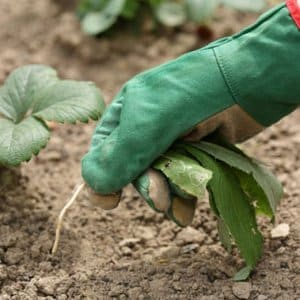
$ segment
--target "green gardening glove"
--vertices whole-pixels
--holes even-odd
[[[230,142],[240,142],[254,135],[296,109],[300,102],[300,31],[297,26],[300,9],[297,5],[297,0],[289,1],[289,6],[281,4],[260,17],[256,23],[237,34],[217,41],[201,49],[187,54],[167,63],[138,75],[125,84],[106,111],[95,131],[89,151],[82,160],[82,177],[94,192],[106,195],[110,201],[117,201],[110,207],[116,207],[118,200],[106,194],[120,191],[122,187],[132,182],[151,206],[157,210],[165,212],[181,226],[189,225],[193,217],[195,206],[195,200],[180,201],[176,191],[170,189],[166,180],[159,172],[149,169],[154,160],[164,153],[176,140],[183,137],[190,141],[196,141],[211,133],[217,133]]]

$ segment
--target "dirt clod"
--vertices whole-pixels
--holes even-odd
[[[249,299],[251,291],[252,288],[251,283],[247,282],[236,282],[238,283],[234,283],[232,289],[234,295],[240,299]]]
[[[183,245],[192,243],[196,243],[200,245],[203,243],[206,237],[206,234],[200,230],[197,230],[189,226],[190,227],[185,228],[178,233],[176,239],[178,244],[183,244]]]

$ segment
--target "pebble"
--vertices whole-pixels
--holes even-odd
[[[236,282],[238,283],[234,283],[232,289],[233,294],[239,299],[249,299],[251,292],[252,287],[251,283],[247,282]]]
[[[61,160],[63,155],[62,154],[61,152],[54,150],[50,150],[48,151],[43,153],[43,157],[42,155],[41,158],[43,161],[59,161]]]
[[[130,256],[132,254],[132,250],[128,247],[125,246],[121,248],[122,254],[127,255],[125,256]]]
[[[180,248],[175,246],[170,246],[166,247],[163,247],[158,250],[156,254],[156,256],[163,260],[170,260],[174,258],[177,258],[180,254]]]
[[[194,243],[203,244],[204,240],[205,242],[206,234],[202,232],[191,227],[186,227],[177,234],[177,240],[179,244],[189,244]]]
[[[133,247],[135,244],[140,242],[141,240],[138,238],[126,238],[128,239],[123,239],[123,240],[119,242],[119,246],[122,247]]]
[[[181,253],[185,254],[188,253],[195,251],[199,248],[199,244],[195,243],[191,243],[193,244],[189,244],[183,247],[182,246]]]
[[[57,276],[50,276],[39,278],[35,283],[36,287],[37,287],[39,292],[44,293],[44,294],[49,296],[53,296],[57,294],[61,295],[66,293],[71,284],[71,280],[70,282],[64,273],[65,272],[59,272],[58,271]]]
[[[174,282],[172,286],[175,291],[182,291],[182,286],[181,288],[180,282]]]
[[[288,224],[284,223],[277,225],[276,227],[271,230],[271,237],[275,239],[276,238],[284,238],[288,236],[289,234],[290,229]]]
[[[39,291],[47,295],[51,295],[50,296],[55,294],[55,291],[58,283],[56,278],[54,276],[50,276],[48,277],[40,278],[36,283],[36,285]]]

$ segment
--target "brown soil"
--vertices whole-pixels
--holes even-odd
[[[300,214],[300,150],[300,110],[245,144],[245,150],[269,164],[283,182],[286,194],[278,212],[277,223],[288,223],[292,229],[288,238],[273,240],[269,238],[271,226],[262,220],[262,228],[265,239],[265,253],[250,280],[245,283],[234,283],[230,278],[242,263],[237,255],[229,256],[218,243],[215,221],[205,200],[200,203],[192,226],[185,229],[180,229],[160,215],[152,212],[130,186],[125,189],[121,205],[110,213],[90,206],[83,195],[78,204],[73,206],[64,225],[60,247],[56,256],[50,255],[56,218],[65,201],[80,178],[80,159],[87,150],[92,132],[95,124],[53,127],[53,136],[47,148],[29,163],[21,165],[21,182],[0,196],[0,299],[61,299],[200,299],[204,300],[225,299],[288,299],[300,299],[300,256],[299,246],[300,238],[299,218]],[[201,45],[190,26],[178,32],[166,32],[159,36],[147,33],[139,37],[123,32],[117,34],[110,38],[95,39],[83,36],[72,10],[72,1],[60,1],[0,0],[0,82],[17,66],[29,63],[42,63],[54,66],[63,77],[95,81],[103,91],[107,100],[134,74]],[[254,17],[221,10],[213,25],[217,37],[237,30],[250,22]]]

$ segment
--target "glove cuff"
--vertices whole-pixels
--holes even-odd
[[[276,7],[260,17],[256,23],[228,39],[222,44],[213,49],[217,58],[218,63],[227,84],[235,101],[259,123],[264,126],[269,126],[296,109],[300,102],[300,88],[298,83],[300,74],[300,53],[299,49],[300,41],[300,32],[294,22],[286,5],[283,4]]]

